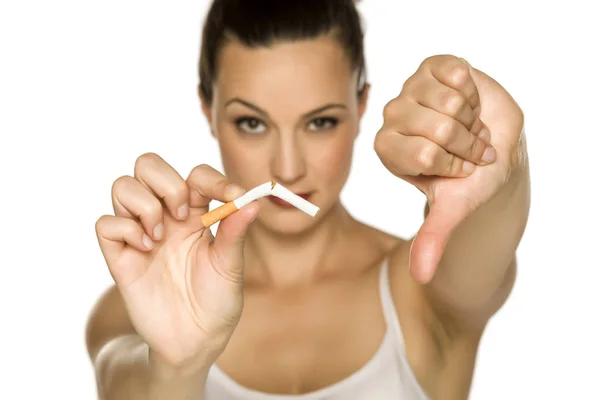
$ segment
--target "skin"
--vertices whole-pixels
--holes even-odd
[[[116,285],[101,298],[92,313],[87,332],[88,349],[97,371],[99,392],[105,399],[136,398],[201,398],[207,371],[213,362],[241,385],[271,393],[304,393],[330,385],[350,375],[372,357],[384,336],[385,326],[378,295],[378,272],[384,258],[389,259],[391,291],[406,341],[408,360],[419,382],[432,399],[467,399],[479,341],[487,322],[504,303],[512,287],[516,269],[515,252],[525,228],[529,209],[529,177],[521,110],[507,92],[492,79],[457,57],[446,55],[427,58],[384,110],[384,123],[375,140],[374,149],[389,171],[419,188],[427,196],[426,220],[414,239],[396,238],[355,220],[343,207],[339,196],[349,174],[354,143],[368,99],[368,89],[357,97],[357,79],[341,47],[329,36],[313,40],[276,44],[269,48],[248,49],[232,41],[221,52],[212,103],[202,99],[203,110],[221,150],[225,176],[206,165],[197,166],[185,180],[156,154],[144,154],[136,162],[133,176],[116,179],[113,191],[115,215],[101,217],[97,224],[99,242]],[[294,209],[282,209],[265,198],[250,204],[221,222],[215,238],[198,223],[210,200],[228,201],[256,185],[272,179],[299,193],[311,192],[309,200],[322,208],[314,219]],[[144,235],[153,242],[152,249],[144,248]]]

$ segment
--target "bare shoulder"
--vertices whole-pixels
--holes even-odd
[[[447,331],[425,295],[424,287],[412,279],[409,269],[409,257],[412,240],[400,240],[388,255],[391,290],[406,346],[406,355],[415,375],[422,386],[432,399],[441,398],[468,399],[481,332],[474,332],[458,336]]]

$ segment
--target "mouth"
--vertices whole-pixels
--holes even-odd
[[[266,198],[272,203],[282,208],[295,208],[295,207],[286,201],[275,196],[271,195]],[[308,201],[311,196],[311,193],[294,193],[303,199]]]

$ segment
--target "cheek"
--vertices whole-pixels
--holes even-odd
[[[330,185],[337,187],[342,187],[349,174],[352,161],[354,141],[354,134],[349,131],[347,132],[339,132],[340,134],[330,139],[326,142],[320,144],[313,154],[315,155],[315,169],[324,180]]]
[[[264,152],[256,146],[249,145],[238,139],[231,137],[229,132],[219,136],[219,145],[221,152],[221,157],[225,175],[235,182],[241,185],[247,189],[264,182],[259,180],[264,177],[265,159],[260,155]]]

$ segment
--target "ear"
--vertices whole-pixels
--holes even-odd
[[[368,100],[369,92],[371,86],[369,83],[365,83],[362,93],[360,94],[359,101],[359,109],[358,107],[359,115],[359,119],[363,117],[363,115],[366,110]]]
[[[215,135],[214,131],[212,127],[212,118],[211,107],[209,103],[203,94],[202,90],[200,85],[198,85],[197,90],[199,99],[200,99],[202,111],[209,125],[211,132],[212,136],[215,137]]]

